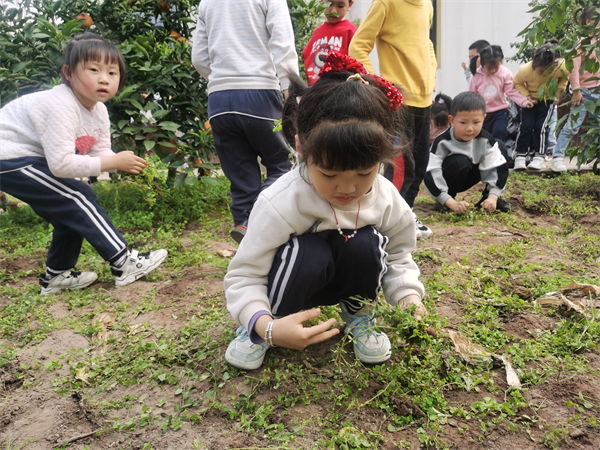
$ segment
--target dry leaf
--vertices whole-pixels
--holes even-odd
[[[102,329],[92,337],[96,340],[105,341],[108,337],[108,327],[112,326],[116,324],[117,313],[114,311],[103,311],[95,316],[93,320],[93,325]]]
[[[85,368],[81,368],[76,370],[76,379],[78,379],[82,381],[87,384],[89,384],[87,380],[88,380],[89,376],[90,375],[85,372]]]
[[[581,284],[576,282],[572,282],[560,290],[564,292],[575,290],[579,290],[586,294],[592,294],[596,296],[600,296],[600,287],[594,285],[588,284]]]
[[[586,307],[579,301],[572,301],[565,297],[562,293],[558,292],[549,292],[544,297],[537,299],[534,303],[535,306],[550,305],[566,306],[587,317],[589,317],[589,311],[586,311]]]
[[[219,256],[226,258],[229,257],[231,257],[236,254],[236,250],[232,249],[221,249],[216,252]]]
[[[465,362],[475,365],[489,364],[493,358],[499,361],[505,366],[507,383],[511,387],[520,387],[522,386],[516,372],[512,366],[510,360],[507,356],[494,354],[485,348],[473,343],[466,337],[457,331],[450,329],[444,329],[454,344],[456,351]]]

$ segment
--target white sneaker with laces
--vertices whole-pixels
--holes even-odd
[[[563,157],[555,157],[557,158],[553,158],[551,167],[552,171],[557,172],[563,172],[567,171],[566,165],[565,165]]]
[[[259,368],[262,364],[268,347],[266,343],[259,344],[255,344],[251,341],[247,330],[243,327],[239,327],[236,331],[237,336],[229,345],[226,351],[225,358],[227,362],[236,367],[245,370],[254,370]]]
[[[516,171],[523,171],[527,170],[526,159],[525,157],[518,157],[515,159],[514,168],[512,168]]]
[[[136,249],[128,253],[125,263],[119,268],[111,268],[113,275],[115,275],[115,282],[116,286],[125,286],[132,283],[155,269],[166,259],[168,252],[162,249],[151,252],[139,253]]]
[[[94,283],[98,277],[96,273],[92,272],[80,272],[68,270],[49,279],[46,278],[46,274],[40,275],[39,283],[42,287],[41,294],[44,295],[61,292],[61,291],[69,289],[82,289]]]
[[[368,305],[362,308],[354,314],[351,314],[345,304],[341,301],[340,306],[341,308],[340,317],[346,322],[345,333],[351,335],[356,358],[364,363],[371,364],[377,364],[387,361],[391,356],[391,344],[386,334],[375,330],[376,321],[373,317],[372,307]]]
[[[422,239],[427,239],[431,237],[433,233],[433,231],[428,227],[421,222],[414,212],[413,211],[413,216],[415,221],[417,240]]]
[[[533,158],[528,167],[528,169],[533,170],[542,170],[544,167],[544,157],[542,156],[537,156]]]

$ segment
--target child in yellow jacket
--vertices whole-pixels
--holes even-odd
[[[380,75],[401,87],[408,115],[407,131],[413,138],[410,150],[412,160],[408,166],[410,158],[406,158],[407,168],[403,156],[395,158],[394,165],[387,168],[385,175],[396,186],[411,209],[425,175],[429,159],[429,144],[431,105],[431,95],[435,88],[435,75],[437,64],[433,44],[428,37],[433,17],[433,8],[430,0],[373,0],[368,12],[353,38],[349,48],[349,55],[361,62],[370,73],[374,72],[368,56],[376,43],[379,60]],[[433,231],[414,216],[417,234],[417,238],[429,238]]]
[[[562,97],[567,81],[565,61],[560,58],[560,52],[552,49],[558,44],[549,41],[535,50],[531,61],[521,66],[514,78],[514,87],[534,104],[533,108],[522,109],[522,121],[516,144],[515,170],[542,170],[546,149],[546,136],[548,129],[548,123],[552,116],[555,107]],[[545,85],[551,78],[556,80],[558,85],[556,96],[550,98],[546,87],[541,99],[539,93],[540,87]],[[529,167],[525,163],[533,136],[533,157]]]

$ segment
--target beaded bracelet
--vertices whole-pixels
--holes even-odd
[[[266,328],[264,341],[265,341],[268,347],[274,347],[275,345],[273,344],[272,335],[272,329],[275,318],[268,323],[268,324]]]

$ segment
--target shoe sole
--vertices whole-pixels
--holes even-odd
[[[259,360],[252,362],[248,362],[240,361],[234,358],[231,351],[230,347],[228,347],[225,354],[225,358],[228,363],[235,367],[245,370],[256,370],[262,366],[264,360],[264,356]]]
[[[556,169],[552,167],[551,170],[555,173],[563,173],[567,171],[567,169]]]
[[[83,289],[89,286],[94,283],[97,279],[97,275],[96,278],[85,284],[78,286],[74,286],[62,288],[57,287],[51,288],[44,288],[42,287],[41,291],[41,295],[45,295],[57,293],[62,292],[66,290],[74,290]]]
[[[121,280],[115,280],[115,286],[125,286],[130,284],[136,281],[154,270],[163,263],[169,253],[165,252],[165,255],[158,261],[147,269],[143,271],[129,274],[125,279]]]

